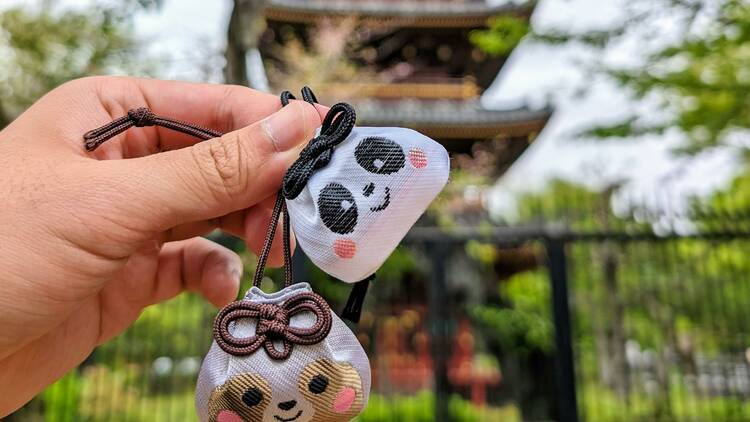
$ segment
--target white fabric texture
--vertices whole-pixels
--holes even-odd
[[[437,142],[413,130],[402,128],[355,127],[347,139],[337,146],[328,165],[316,171],[297,198],[287,201],[291,224],[298,244],[314,264],[332,276],[351,283],[364,279],[375,272],[392,252],[447,182],[450,165],[447,151]]]
[[[223,351],[214,341],[202,365],[197,382],[196,395],[196,409],[201,422],[210,422],[209,401],[213,392],[231,378],[241,374],[257,374],[268,383],[272,392],[270,399],[265,408],[261,410],[264,422],[274,422],[300,414],[293,420],[300,422],[327,420],[323,415],[316,415],[321,403],[312,403],[300,390],[300,380],[303,368],[314,362],[322,359],[343,364],[356,370],[361,382],[361,397],[362,409],[366,405],[370,389],[371,378],[369,361],[365,352],[352,332],[335,313],[331,311],[333,319],[332,327],[327,337],[318,344],[307,346],[295,344],[290,356],[284,360],[272,360],[262,347],[248,356],[233,356]],[[250,289],[244,299],[254,302],[278,304],[298,293],[312,291],[308,283],[297,283],[275,293],[267,294],[255,286]],[[254,335],[256,321],[249,319],[241,319],[230,325],[230,331],[234,337],[248,337]],[[302,313],[291,318],[290,327],[310,327],[316,318],[310,313]],[[282,410],[283,403],[296,402],[292,409]]]

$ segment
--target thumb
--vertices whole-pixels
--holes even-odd
[[[149,230],[161,231],[182,223],[215,218],[254,205],[278,190],[284,173],[298,156],[301,149],[312,136],[321,122],[320,116],[314,107],[304,102],[295,101],[260,122],[216,138],[185,148],[136,159],[101,161],[106,166],[104,179],[113,181],[119,201],[118,210],[126,220]]]

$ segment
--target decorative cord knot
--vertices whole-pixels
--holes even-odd
[[[351,105],[344,103],[338,103],[333,106],[326,115],[322,123],[319,135],[310,140],[307,146],[302,150],[298,159],[289,168],[284,177],[282,188],[282,192],[287,199],[295,199],[304,188],[314,172],[327,165],[331,160],[335,147],[345,140],[353,130],[356,119],[356,113]]]
[[[254,353],[262,346],[271,359],[282,360],[288,358],[292,351],[294,344],[303,345],[310,345],[318,343],[327,337],[332,325],[332,319],[330,307],[323,298],[313,292],[305,292],[294,295],[280,304],[270,304],[258,303],[247,300],[236,301],[228,305],[221,310],[214,321],[214,338],[217,344],[226,352],[235,356],[244,356]],[[252,337],[239,338],[234,336],[229,330],[230,324],[240,319],[257,319],[255,333]],[[304,312],[312,313],[315,317],[315,321],[311,327],[293,327],[289,325],[291,317]],[[281,342],[283,349],[278,351],[273,341]]]
[[[272,338],[282,338],[285,331],[289,324],[289,319],[286,311],[278,305],[270,304],[261,304],[259,308],[259,320],[256,329],[256,333],[262,335],[264,334]]]
[[[256,330],[257,334],[261,335],[265,335],[269,338],[274,339],[278,338],[282,338],[288,325],[280,321],[274,320],[260,320],[257,326]]]
[[[138,108],[129,110],[127,114],[129,118],[133,122],[133,126],[137,127],[152,126],[155,124],[156,115],[149,109],[145,107]]]

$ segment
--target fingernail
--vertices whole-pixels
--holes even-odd
[[[296,126],[305,123],[304,116],[300,115],[303,113],[301,108],[291,105],[283,108],[262,121],[261,126],[267,135],[272,141],[277,151],[285,151],[293,148],[304,140],[300,138],[300,134],[305,131]]]

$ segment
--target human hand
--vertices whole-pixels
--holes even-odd
[[[0,417],[7,415],[86,358],[96,346],[118,334],[135,321],[144,307],[170,298],[185,290],[196,291],[218,307],[236,298],[243,267],[238,255],[200,236],[218,228],[246,239],[249,249],[259,253],[275,199],[284,172],[319,125],[325,110],[297,100],[281,110],[278,97],[235,86],[207,85],[128,78],[95,77],[72,81],[50,92],[0,133],[0,267],[3,293],[0,299]],[[117,136],[90,154],[83,149],[82,134],[125,114],[130,108],[147,106],[158,114],[231,133],[199,144],[194,138],[159,127],[135,128]],[[281,263],[281,245],[275,243],[268,263]]]

